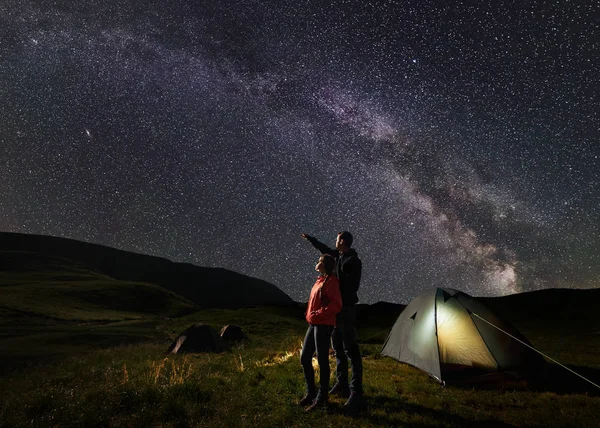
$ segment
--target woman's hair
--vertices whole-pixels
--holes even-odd
[[[326,275],[330,275],[333,273],[335,266],[335,258],[332,256],[328,254],[323,254],[320,258],[323,264],[325,271]]]

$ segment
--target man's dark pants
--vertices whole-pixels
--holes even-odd
[[[300,361],[302,366],[306,384],[306,393],[313,394],[317,392],[315,387],[314,370],[312,363],[313,356],[316,350],[320,373],[320,392],[323,394],[328,394],[330,373],[329,360],[329,353],[331,332],[332,326],[324,325],[314,325],[310,324],[307,331],[303,344]]]
[[[361,356],[356,337],[355,325],[356,325],[356,305],[344,305],[340,313],[338,313],[336,320],[336,326],[333,331],[332,336],[332,342],[336,357],[336,375],[338,384],[344,388],[349,385],[350,390],[360,395],[364,394],[362,380],[363,370]],[[352,371],[352,375],[350,383],[348,383],[348,360],[350,360]]]

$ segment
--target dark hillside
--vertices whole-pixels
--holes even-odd
[[[386,302],[381,302],[381,301],[374,304],[361,304],[357,305],[357,322],[359,326],[381,327],[383,328],[392,326],[405,307],[405,305]]]
[[[552,324],[561,323],[572,326],[577,324],[600,328],[600,318],[596,315],[600,310],[600,288],[594,289],[547,289],[521,293],[498,297],[479,297],[475,296],[499,316],[510,322],[519,324],[536,323]],[[406,305],[385,302],[379,302],[371,305],[357,305],[357,318],[364,323],[374,323],[382,325],[389,321],[393,324]]]
[[[31,273],[43,271],[53,271],[67,273],[82,273],[91,274],[90,269],[83,265],[74,261],[54,255],[38,253],[34,253],[27,251],[2,251],[0,259],[0,272],[27,272]]]
[[[490,298],[479,298],[499,315],[512,322],[533,322],[542,321],[546,323],[566,323],[570,325],[574,323],[590,323],[596,325],[600,325],[598,321],[598,312],[600,308],[600,289],[546,289],[500,297]]]
[[[0,251],[0,258],[2,265],[0,272],[0,324],[24,325],[37,322],[44,324],[51,320],[58,321],[112,321],[150,317],[179,316],[198,309],[194,304],[178,295],[157,285],[145,283],[117,280],[106,275],[92,271],[77,263],[56,257],[19,251],[15,252]]]
[[[69,239],[45,236],[10,233],[0,233],[0,251],[5,251],[0,261],[0,269],[8,272],[17,268],[34,270],[45,264],[44,271],[60,265],[60,259],[66,259],[87,270],[122,281],[143,282],[155,284],[180,295],[193,302],[201,308],[233,308],[265,305],[288,306],[294,303],[287,295],[275,286],[264,281],[223,269],[201,267],[189,264],[175,263],[163,258],[139,254]],[[16,261],[8,252],[26,252],[31,254],[30,259]],[[70,269],[74,268],[72,263]]]

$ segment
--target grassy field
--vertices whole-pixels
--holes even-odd
[[[304,389],[298,355],[305,326],[298,313],[290,314],[281,309],[204,310],[175,319],[152,319],[76,325],[55,323],[52,327],[32,326],[11,336],[6,334],[8,327],[2,326],[2,358],[7,359],[7,350],[16,351],[15,343],[19,343],[21,356],[26,363],[5,371],[0,381],[0,426],[173,426],[477,426],[519,426],[594,427],[600,425],[600,394],[572,375],[572,380],[556,368],[550,371],[563,382],[552,381],[534,386],[519,381],[511,384],[443,388],[420,371],[379,355],[381,343],[363,344],[365,388],[368,399],[366,410],[359,416],[352,419],[342,414],[342,400],[333,399],[328,411],[306,414],[296,403]],[[240,324],[249,337],[249,341],[220,354],[163,355],[171,339],[188,326],[202,321],[218,328],[225,324]],[[591,350],[582,338],[572,335],[560,352],[564,363],[573,364],[597,379],[600,372],[598,343]],[[546,352],[552,353],[553,342],[544,340],[552,331],[529,329],[532,342]],[[581,361],[580,356],[583,351],[588,361]],[[533,337],[541,334],[538,346]]]
[[[435,426],[600,427],[600,390],[559,367],[550,365],[548,381],[534,384],[521,381],[443,387],[418,370],[379,355],[381,346],[391,325],[363,324],[359,331],[364,362],[366,407],[359,417],[344,416],[341,399],[333,398],[328,409],[306,414],[296,403],[304,389],[299,359],[300,346],[306,326],[300,309],[252,308],[233,310],[196,310],[188,301],[145,284],[120,282],[88,272],[73,270],[66,272],[1,272],[0,282],[0,427],[49,426],[123,427],[138,426],[180,427],[189,426],[340,426]],[[543,352],[600,384],[600,325],[591,317],[578,318],[541,312],[531,319],[518,315],[512,322]],[[220,354],[164,355],[172,339],[189,326],[202,321],[218,329],[227,324],[241,325],[250,340]],[[330,358],[332,373],[335,364]]]

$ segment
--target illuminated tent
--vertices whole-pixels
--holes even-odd
[[[545,364],[545,360],[521,343],[508,335],[511,335],[529,345],[528,341],[512,326],[499,318],[478,300],[457,290],[437,288],[428,290],[419,295],[403,310],[393,327],[382,349],[382,354],[411,365],[426,372],[440,382],[458,379],[494,372],[514,372],[524,374],[531,373]]]

